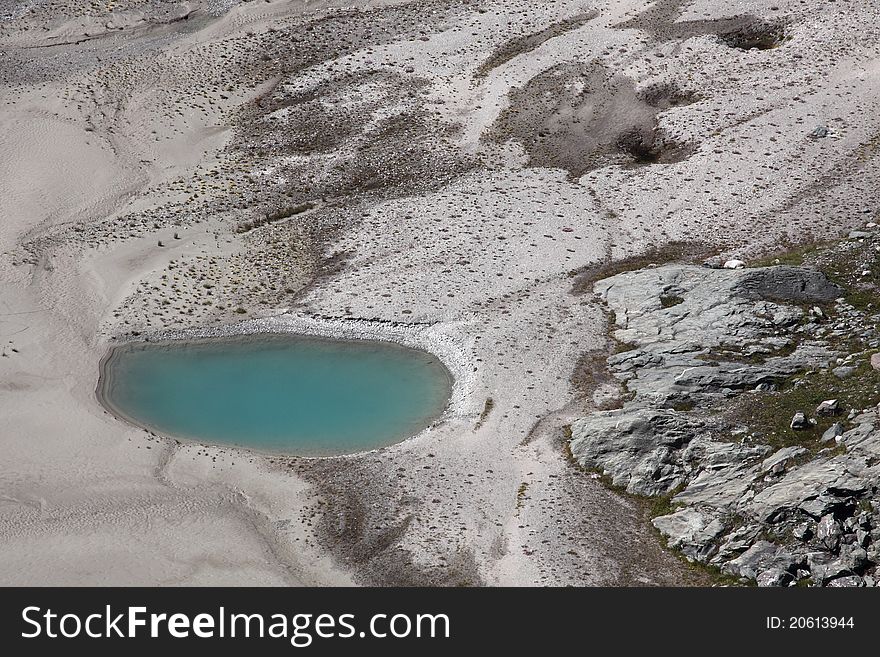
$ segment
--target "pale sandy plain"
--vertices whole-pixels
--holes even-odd
[[[701,576],[661,549],[640,505],[611,493],[569,464],[563,452],[564,426],[596,405],[604,391],[588,356],[608,349],[606,315],[592,294],[575,294],[577,271],[672,243],[697,242],[705,253],[747,258],[798,241],[843,234],[876,211],[880,127],[880,4],[871,1],[627,0],[355,2],[97,2],[0,1],[0,584],[211,585],[449,584],[524,585],[703,583]],[[107,415],[94,396],[99,362],[112,342],[168,331],[212,330],[257,318],[291,327],[417,341],[455,362],[458,398],[442,422],[408,441],[373,453],[325,460],[272,457],[155,437]]]

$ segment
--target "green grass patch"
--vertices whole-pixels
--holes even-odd
[[[573,294],[582,294],[591,292],[594,284],[599,280],[625,272],[673,262],[695,263],[703,260],[711,254],[711,249],[705,244],[698,242],[686,242],[678,241],[669,243],[659,247],[652,248],[639,255],[613,260],[610,256],[603,262],[586,266],[569,272],[569,276],[574,279],[572,290]]]
[[[529,486],[527,482],[522,482],[518,488],[517,493],[517,497],[516,506],[517,510],[521,509],[524,505],[525,499],[527,492]]]
[[[236,233],[245,233],[263,226],[281,221],[302,213],[309,211],[315,207],[314,203],[309,202],[296,205],[283,207],[267,213],[263,217],[243,222],[236,229]]]
[[[749,263],[748,267],[765,267],[777,265],[800,266],[806,265],[811,256],[815,254],[828,243],[817,242],[796,246],[789,246],[786,250],[769,255],[753,261]]]
[[[846,378],[840,379],[829,370],[824,370],[796,375],[782,382],[780,390],[772,392],[745,392],[726,405],[725,418],[733,423],[745,425],[760,436],[759,440],[777,448],[796,445],[802,446],[814,453],[828,446],[828,443],[819,443],[819,437],[835,422],[844,422],[849,409],[863,409],[875,406],[880,399],[880,374],[872,368],[866,354],[852,361],[857,369]],[[817,417],[814,410],[823,400],[838,399],[841,410],[838,416]],[[818,424],[797,431],[790,428],[791,418],[798,412],[803,412],[810,418],[815,418]]]
[[[704,353],[699,354],[694,358],[717,366],[721,362],[727,362],[751,364],[759,365],[765,363],[767,359],[775,357],[782,357],[790,355],[796,350],[797,346],[794,340],[780,348],[771,350],[764,352],[753,352],[749,354],[744,353],[745,347],[738,347],[726,348],[722,346],[715,347]]]

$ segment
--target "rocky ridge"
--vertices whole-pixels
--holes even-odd
[[[596,388],[593,401],[606,407],[571,424],[571,457],[615,487],[639,496],[668,498],[669,503],[653,522],[669,546],[691,561],[716,567],[727,576],[761,585],[876,586],[880,557],[880,416],[877,373],[872,356],[880,345],[877,310],[872,302],[874,261],[880,240],[874,230],[853,232],[849,240],[809,252],[801,267],[786,264],[738,269],[672,264],[622,273],[597,282],[593,290],[607,305],[618,350],[606,360],[614,381]]]

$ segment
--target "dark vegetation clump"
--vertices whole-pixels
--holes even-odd
[[[784,43],[787,37],[784,24],[766,22],[759,19],[755,19],[741,26],[718,33],[718,38],[729,47],[742,50],[769,50],[778,47]]]
[[[239,225],[236,229],[236,233],[245,233],[260,227],[290,218],[294,216],[308,211],[314,208],[316,204],[310,203],[296,204],[298,205],[284,207],[265,214],[262,218],[246,221]]]

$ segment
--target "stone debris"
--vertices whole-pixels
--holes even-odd
[[[808,429],[811,425],[810,421],[803,412],[797,412],[793,417],[790,423],[791,429],[796,430]]]
[[[838,438],[842,435],[844,431],[843,426],[840,422],[836,422],[823,433],[821,439],[822,442],[827,442]]]
[[[839,401],[835,399],[830,400],[825,400],[820,403],[816,409],[816,414],[820,416],[831,416],[835,415],[839,412],[840,406]]]

